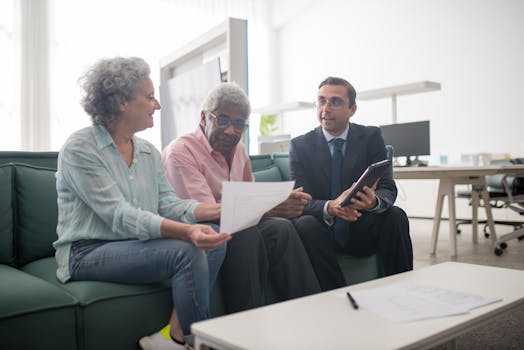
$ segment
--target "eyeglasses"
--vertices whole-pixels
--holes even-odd
[[[235,130],[239,132],[245,131],[243,130],[248,127],[248,125],[245,121],[241,120],[231,120],[231,118],[225,115],[221,114],[217,116],[214,114],[210,112],[208,112],[210,116],[214,118],[216,121],[217,126],[220,128],[226,128],[230,125],[232,125]]]
[[[328,104],[333,108],[339,108],[346,104],[346,102],[341,98],[337,97],[333,97],[329,99],[327,99],[323,97],[319,97],[314,103],[317,108],[323,107],[327,105]]]

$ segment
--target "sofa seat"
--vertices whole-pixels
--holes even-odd
[[[172,309],[170,281],[146,285],[133,285],[93,281],[74,281],[63,284],[56,278],[57,263],[54,257],[48,257],[30,263],[22,267],[21,270],[50,283],[63,290],[77,301],[79,314],[82,321],[82,327],[78,330],[84,333],[81,338],[85,343],[80,348],[89,349],[136,349],[136,341],[142,336],[150,334],[165,326],[165,322],[159,322],[159,320],[168,320]]]
[[[68,350],[77,348],[76,326],[77,314],[77,302],[75,298],[64,290],[54,285],[13,267],[5,265],[0,265],[1,286],[0,291],[0,344],[3,349],[5,345],[10,345],[5,349],[33,349],[35,344],[39,344],[38,349],[60,350],[58,349]]]
[[[348,254],[337,254],[337,258],[340,266],[345,278],[347,285],[351,285],[368,281],[379,278],[383,276],[378,257],[376,254],[364,257],[355,257]]]

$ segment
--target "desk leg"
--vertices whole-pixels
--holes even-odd
[[[434,218],[433,225],[432,237],[431,242],[431,254],[436,254],[436,248],[438,240],[438,236],[440,223],[442,215],[443,202],[445,194],[443,182],[446,180],[442,179],[439,182],[438,192]]]
[[[440,179],[436,206],[433,226],[431,254],[435,254],[437,245],[439,228],[442,215],[442,210],[444,197],[448,195],[449,219],[451,252],[451,256],[457,256],[456,230],[455,203],[454,182],[448,178],[444,178]]]
[[[497,237],[495,229],[493,217],[489,198],[489,194],[487,190],[485,185],[482,190],[482,196],[486,213],[487,221],[489,227],[491,240],[494,245],[495,245],[497,241]]]
[[[476,186],[472,186],[471,194],[471,198],[472,218],[472,240],[474,244],[478,244],[478,213],[479,201],[480,203],[479,197],[480,189]]]
[[[449,224],[450,240],[450,255],[454,257],[457,256],[457,245],[456,222],[456,218],[455,197],[454,182],[449,179],[444,180],[446,186],[445,190],[448,197]]]

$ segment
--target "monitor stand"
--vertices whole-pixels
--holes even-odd
[[[419,160],[417,155],[414,159],[411,159],[411,156],[407,156],[406,163],[406,167],[423,167],[428,165],[428,162],[423,160]]]

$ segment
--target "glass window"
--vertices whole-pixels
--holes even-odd
[[[0,3],[0,53],[0,75],[2,82],[0,85],[0,119],[2,126],[0,129],[0,150],[20,150],[21,139],[19,117],[20,95],[19,90],[20,86],[19,59],[19,31],[16,30],[17,16],[19,12],[18,1],[14,0],[2,0]]]
[[[151,77],[156,89],[156,97],[159,98],[159,64],[160,60],[223,21],[228,16],[246,16],[250,7],[233,1],[237,8],[235,15],[227,11],[229,1],[219,0],[205,2],[182,0],[158,0],[154,1],[140,0],[95,0],[82,2],[63,0],[51,0],[50,23],[51,48],[50,52],[51,72],[50,76],[51,136],[51,149],[58,150],[70,134],[80,128],[91,124],[90,119],[79,104],[82,92],[77,80],[91,64],[103,57],[126,56],[138,56],[144,58],[151,67]],[[147,139],[160,149],[160,112],[156,111],[155,126],[140,133],[139,136]]]
[[[204,1],[186,0],[93,0],[89,1],[45,0],[48,6],[39,6],[36,11],[48,10],[41,16],[48,16],[44,22],[49,25],[49,40],[44,50],[41,46],[32,47],[31,55],[49,55],[49,66],[35,67],[37,74],[39,69],[49,69],[43,82],[32,79],[30,83],[46,83],[49,95],[43,103],[44,107],[49,106],[51,120],[41,120],[49,129],[49,134],[37,142],[37,150],[59,150],[68,136],[74,131],[91,124],[90,118],[80,107],[81,90],[77,79],[99,58],[119,56],[138,56],[144,58],[151,66],[151,77],[157,90],[155,95],[159,98],[159,61],[229,17],[250,18],[254,15],[253,1],[237,0],[208,0]],[[22,106],[33,103],[34,93],[38,93],[38,89],[22,94],[22,63],[21,23],[26,23],[34,13],[28,14],[21,10],[21,0],[0,0],[0,76],[2,80],[0,87],[0,150],[18,150],[32,147],[22,137],[21,118]],[[160,149],[160,112],[157,110],[155,127],[141,132],[139,136],[147,139]],[[35,119],[25,121],[34,127]],[[32,135],[33,130],[28,130],[26,135]],[[30,118],[39,118],[32,114]]]

